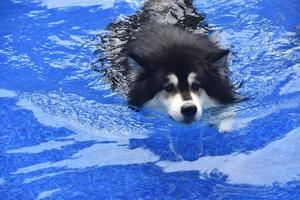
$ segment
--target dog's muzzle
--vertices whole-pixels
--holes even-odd
[[[181,114],[182,114],[184,118],[183,122],[188,123],[190,123],[194,121],[195,120],[196,112],[197,114],[197,109],[196,105],[190,103],[183,105],[181,108]]]

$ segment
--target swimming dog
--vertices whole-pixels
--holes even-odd
[[[197,13],[193,5],[191,0],[154,0],[150,1],[146,1],[140,11],[126,18],[116,20],[108,26],[108,32],[101,36],[102,41],[100,45],[100,49],[104,56],[96,61],[103,61],[101,67],[106,66],[104,72],[105,77],[109,80],[115,90],[127,95],[129,105],[139,108],[146,107],[162,112],[166,113],[173,119],[179,122],[190,123],[201,118],[203,110],[209,107],[221,104],[228,104],[240,101],[240,97],[236,92],[234,87],[229,78],[229,72],[227,58],[229,50],[221,48],[204,33],[207,27],[203,21],[203,16]]]

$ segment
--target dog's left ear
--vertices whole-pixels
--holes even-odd
[[[227,61],[229,53],[229,50],[220,49],[218,52],[214,52],[210,59],[211,59],[212,64],[213,68],[211,69],[216,70],[217,70],[219,74],[223,78],[227,76],[229,72],[228,69],[227,65]]]

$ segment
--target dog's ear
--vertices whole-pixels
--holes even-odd
[[[227,66],[227,62],[229,53],[229,50],[220,49],[218,52],[214,52],[211,58],[211,60],[213,68],[211,69],[216,70],[217,70],[221,76],[223,78],[228,75],[229,71]]]
[[[128,64],[132,69],[133,70],[142,70],[144,63],[142,58],[138,55],[134,53],[130,52],[129,54],[128,52]]]
[[[130,70],[137,72],[138,71],[142,70],[142,66],[135,60],[131,57],[130,56],[127,58],[127,62],[130,68]]]
[[[216,60],[215,64],[219,66],[223,66],[226,65],[228,57],[228,56],[230,52],[229,50],[223,50],[223,49],[217,54],[216,59]]]
[[[136,54],[130,53],[128,54],[127,63],[129,67],[130,76],[132,80],[135,80],[138,74],[144,71],[144,69],[142,65],[142,59],[139,58]]]
[[[209,52],[208,58],[209,56],[209,60],[219,66],[221,66],[225,64],[227,60],[228,54],[229,56],[230,51],[226,49],[218,49],[220,50],[210,53]]]

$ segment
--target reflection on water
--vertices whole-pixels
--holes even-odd
[[[50,190],[41,192],[36,199],[38,200],[46,198],[51,196],[52,194],[57,192],[61,190],[59,189],[53,189],[55,190]]]
[[[48,9],[57,8],[61,8],[79,6],[83,7],[96,6],[100,6],[102,10],[103,9],[113,8],[117,2],[118,3],[119,3],[123,1],[128,3],[129,5],[134,6],[139,6],[140,2],[141,1],[133,0],[42,0],[42,6],[47,6]]]
[[[240,106],[234,107],[229,110],[226,110],[219,115],[218,114],[217,118],[212,117],[212,121],[220,121],[220,123],[219,128],[227,131],[240,130],[243,128],[247,128],[248,125],[252,122],[256,120],[263,119],[263,118],[271,115],[272,114],[277,113],[281,110],[288,109],[295,109],[299,107],[300,103],[300,97],[296,96],[288,99],[273,101],[271,105],[270,102],[266,102],[268,103],[263,102],[258,104],[251,105],[247,105],[247,107]],[[238,115],[235,114],[233,116],[232,113],[238,112]],[[242,108],[242,111],[238,110]]]
[[[4,89],[0,89],[0,96],[1,98],[6,97],[7,97],[11,98],[16,96],[16,93],[13,91],[8,90]]]
[[[97,41],[97,35],[106,31],[105,26],[117,18],[132,14],[140,5],[140,1],[133,0],[99,1],[68,1],[15,1],[3,0],[0,7],[1,18],[0,41],[0,160],[0,199],[126,199],[130,198],[187,199],[280,199],[299,199],[300,171],[299,145],[300,137],[300,78],[299,69],[300,57],[298,20],[300,12],[298,2],[294,0],[250,1],[241,0],[227,1],[194,1],[198,11],[206,13],[206,20],[213,32],[212,34],[222,45],[231,49],[233,53],[232,80],[245,81],[240,91],[250,99],[238,105],[228,107],[220,111],[212,110],[204,114],[211,117],[209,123],[204,120],[187,126],[176,123],[166,117],[150,111],[135,112],[128,108],[125,99],[112,92],[99,74],[92,71],[90,66]],[[220,134],[221,129],[227,132]]]
[[[274,183],[285,183],[299,179],[300,172],[299,168],[300,164],[300,149],[298,148],[300,144],[300,127],[289,132],[282,138],[274,142],[273,142],[261,149],[243,154],[234,153],[230,155],[209,157],[204,157],[192,162],[187,161],[177,162],[162,161],[157,163],[158,165],[162,167],[165,172],[188,171],[194,171],[196,170],[200,172],[200,177],[202,173],[210,174],[216,169],[228,177],[228,182],[238,184],[268,185]]]
[[[92,167],[96,166],[98,167],[110,165],[120,165],[144,163],[156,161],[158,157],[149,151],[141,148],[131,149],[128,148],[129,139],[146,137],[146,134],[138,134],[147,132],[137,122],[133,121],[125,126],[120,119],[122,115],[125,120],[131,111],[126,106],[117,106],[99,104],[92,101],[85,100],[75,95],[62,96],[62,94],[51,94],[45,95],[39,94],[23,95],[17,105],[21,108],[32,111],[37,120],[42,124],[46,126],[59,127],[63,127],[73,131],[75,133],[66,137],[59,137],[54,141],[49,141],[36,145],[7,151],[8,154],[22,153],[27,154],[34,154],[56,149],[61,149],[65,146],[71,145],[77,142],[91,141],[95,144],[80,150],[74,154],[68,159],[57,162],[47,162],[19,169],[12,174],[26,173],[52,167],[72,169]],[[103,112],[107,106],[110,108],[110,112]]]
[[[289,71],[291,72],[289,76],[285,77],[291,79],[283,86],[282,86],[279,92],[280,95],[284,95],[292,93],[299,92],[300,90],[300,64],[297,64],[293,66],[287,71]]]
[[[93,144],[85,148],[79,149],[67,159],[54,162],[50,160],[49,161],[22,167],[11,173],[13,175],[31,173],[43,170],[49,168],[57,168],[60,172],[45,174],[39,174],[24,180],[23,183],[30,183],[41,179],[59,175],[70,170],[107,166],[146,163],[152,163],[162,168],[164,172],[199,171],[201,179],[203,174],[211,174],[216,170],[226,175],[228,183],[239,184],[268,185],[276,182],[281,183],[286,183],[297,179],[300,173],[299,168],[299,155],[298,148],[300,136],[300,128],[296,128],[288,133],[282,138],[273,142],[258,150],[251,151],[246,154],[242,153],[233,153],[228,155],[218,156],[211,156],[201,157],[193,161],[183,161],[181,156],[173,148],[171,144],[169,147],[172,152],[181,158],[181,162],[160,161],[160,156],[155,154],[151,149],[145,148],[130,148],[129,144],[130,140],[142,140],[149,137],[142,125],[135,121],[125,126],[120,120],[120,110],[124,119],[130,118],[131,110],[124,106],[119,106],[104,105],[72,94],[54,93],[45,94],[37,93],[35,94],[24,94],[18,97],[17,107],[24,109],[30,110],[34,115],[38,122],[48,127],[66,128],[74,132],[74,134],[62,137],[58,137],[54,140],[50,140],[33,146],[23,147],[6,151],[7,154],[37,154],[52,150],[58,150],[62,151],[64,147],[80,142],[88,141],[92,141]],[[297,107],[300,101],[296,98],[285,102],[279,103],[274,110],[274,107],[265,110],[264,116],[257,116],[250,119],[247,122],[269,115],[281,109],[289,109]],[[9,98],[16,97],[16,92],[3,89],[1,90],[2,97]],[[110,109],[110,113],[102,112],[108,106]],[[232,119],[236,122],[241,122],[241,119]],[[103,126],[103,124],[108,124],[112,126]]]
[[[0,178],[0,185],[4,185],[5,181],[4,179]]]

